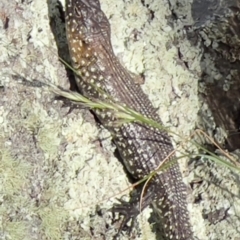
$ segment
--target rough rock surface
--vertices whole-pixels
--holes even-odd
[[[114,154],[115,148],[107,131],[98,126],[89,110],[80,107],[71,110],[62,99],[55,99],[54,95],[45,88],[24,84],[24,79],[51,82],[67,89],[74,88],[71,74],[58,58],[69,60],[64,29],[64,0],[34,1],[12,1],[2,0],[0,4],[0,95],[0,239],[111,239],[116,230],[111,226],[111,215],[107,213],[96,215],[96,205],[105,210],[110,208],[117,197],[129,193],[126,189],[130,185],[121,164]],[[110,21],[112,29],[112,41],[115,52],[124,65],[133,72],[143,75],[145,79],[144,90],[157,108],[164,123],[180,136],[174,138],[176,144],[185,141],[198,125],[223,146],[232,151],[239,148],[239,136],[227,133],[237,133],[239,113],[238,82],[239,57],[238,52],[239,34],[237,1],[231,1],[149,0],[142,1],[136,0],[123,1],[101,0],[102,7]],[[179,160],[185,181],[189,186],[189,209],[194,232],[198,239],[240,239],[239,202],[239,178],[237,174],[205,159],[199,160],[193,159],[187,169],[186,162],[189,158]],[[158,239],[148,224],[149,212],[145,211],[139,218],[141,233],[136,239]],[[120,239],[129,239],[123,235]],[[194,149],[190,143],[189,150]]]

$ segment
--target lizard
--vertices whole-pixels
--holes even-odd
[[[114,53],[111,42],[111,35],[110,24],[106,16],[101,9],[99,0],[66,0],[65,16],[66,22],[66,31],[70,55],[72,64],[75,74],[75,78],[80,92],[86,97],[90,99],[96,99],[112,103],[117,103],[130,108],[146,117],[150,118],[159,123],[163,123],[160,118],[148,97],[143,91],[140,85],[135,83],[132,76],[122,65]],[[150,205],[154,211],[160,211],[162,218],[162,226],[164,233],[165,239],[172,239],[189,240],[194,239],[187,207],[187,189],[183,181],[178,162],[176,162],[162,172],[157,172],[146,186],[143,196],[140,195],[143,189],[142,184],[136,188],[136,192],[129,202],[122,201],[112,208],[113,213],[118,213],[123,216],[123,224],[126,224],[130,219],[134,220],[140,212]],[[124,164],[130,175],[137,181],[147,176],[159,166],[174,150],[170,137],[166,131],[138,122],[128,122],[120,124],[114,124],[117,120],[116,115],[112,111],[105,109],[93,109],[94,113],[105,128],[109,130],[113,137],[113,140],[120,154]],[[139,209],[139,203],[141,197],[141,206]],[[171,155],[171,160],[175,157]]]

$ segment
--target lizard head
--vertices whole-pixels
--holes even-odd
[[[80,66],[83,58],[88,61],[90,56],[96,56],[97,48],[100,46],[111,46],[110,35],[110,25],[107,18],[100,8],[100,4],[98,0],[66,0],[66,29],[69,47],[70,52],[72,59],[73,64],[76,68]]]
[[[86,44],[90,44],[94,42],[99,42],[100,39],[104,38],[110,41],[110,26],[107,18],[100,8],[99,0],[91,0],[93,1],[85,0],[67,0],[66,3],[66,27],[68,38],[73,39],[79,40]]]

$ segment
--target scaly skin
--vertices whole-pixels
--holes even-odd
[[[115,102],[131,108],[145,116],[161,123],[160,117],[159,117],[147,96],[142,90],[140,86],[135,84],[130,74],[120,63],[114,54],[110,39],[110,25],[108,20],[100,8],[100,4],[98,0],[66,0],[66,26],[69,48],[73,67],[76,72],[76,78],[78,86],[83,95],[91,99],[96,99],[108,102]],[[113,112],[106,110],[93,110],[104,127],[105,127],[112,133],[114,141],[117,147],[127,169],[134,179],[139,180],[145,177],[155,170],[164,159],[174,150],[170,138],[166,132],[138,123],[125,123],[119,126],[114,124],[117,119]],[[183,182],[179,167],[177,163],[170,166],[166,171],[156,174],[147,185],[141,204],[141,212],[146,206],[150,205],[162,213],[162,227],[164,230],[164,235],[166,239],[175,239],[188,240],[193,239],[191,227],[189,220],[186,199],[186,187]],[[128,203],[123,202],[113,208],[113,212],[118,212],[125,217],[123,223],[125,224],[129,219],[134,218],[140,213],[139,202],[142,186],[138,186],[137,195]]]

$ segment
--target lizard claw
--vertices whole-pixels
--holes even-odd
[[[115,213],[118,213],[123,216],[123,219],[121,224],[118,230],[118,235],[123,231],[127,231],[129,235],[131,233],[135,224],[135,220],[139,213],[138,204],[135,202],[128,202],[121,199],[117,199],[120,203],[119,204],[115,204],[111,210],[110,210],[113,214],[114,222],[120,220],[115,218]],[[131,219],[131,223],[129,227],[127,224]]]

